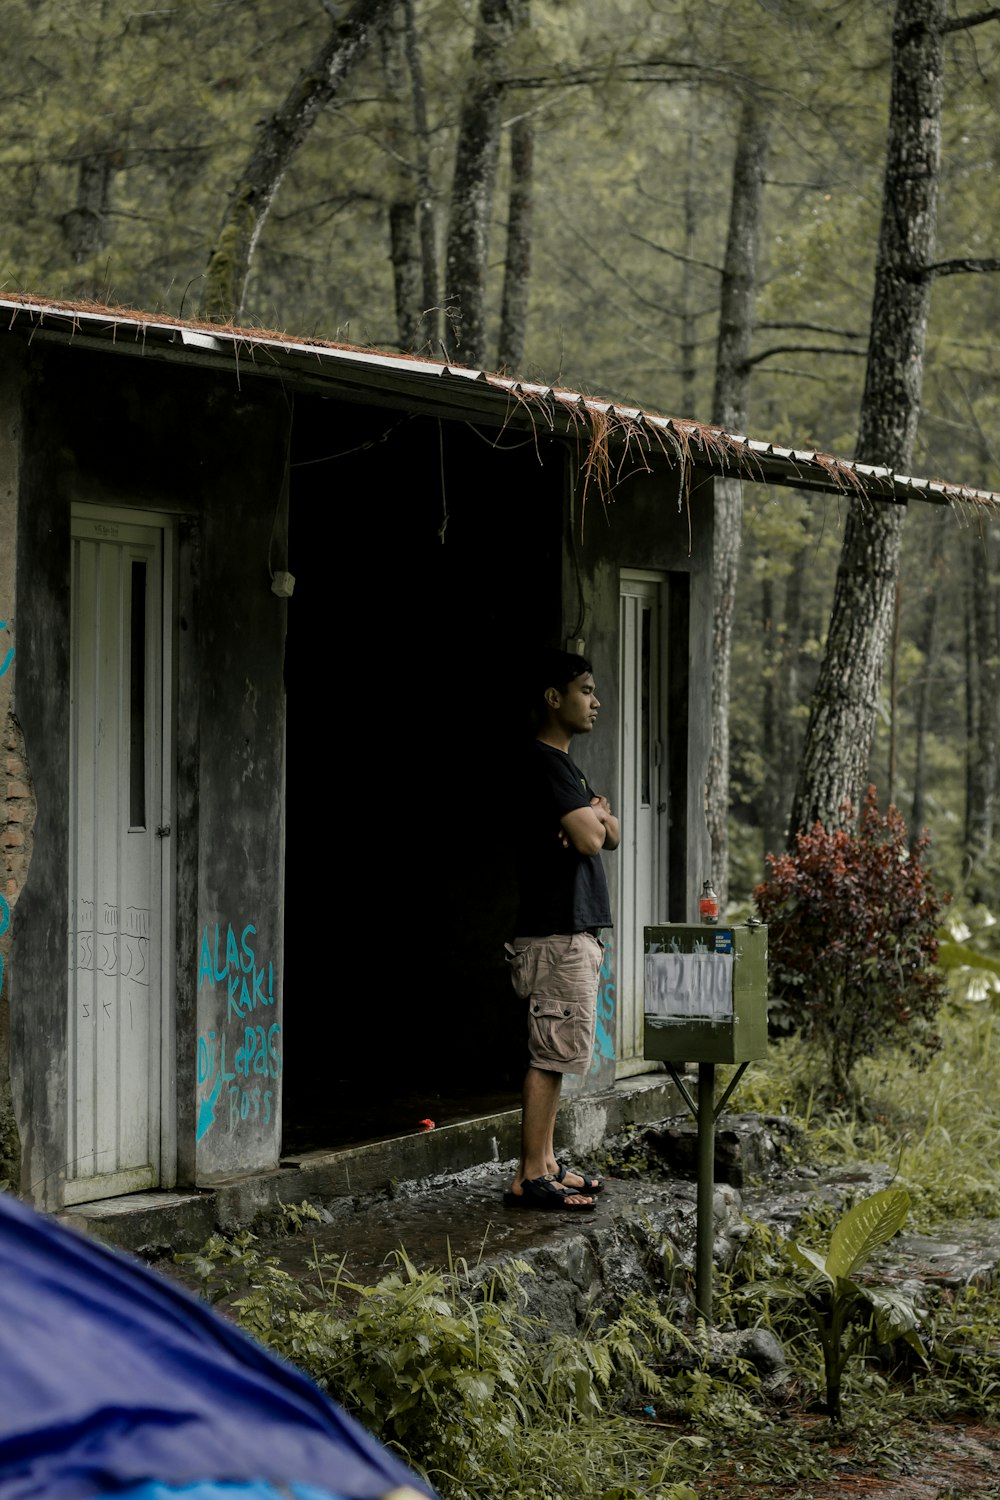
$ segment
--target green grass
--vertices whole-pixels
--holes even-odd
[[[988,1002],[954,1001],[940,1016],[943,1047],[920,1071],[900,1057],[865,1060],[858,1068],[858,1080],[866,1106],[863,1116],[836,1112],[816,1112],[814,1086],[823,1064],[819,1056],[793,1037],[771,1044],[767,1060],[748,1069],[733,1097],[733,1108],[770,1114],[786,1114],[802,1125],[810,1154],[819,1162],[862,1162],[887,1164],[897,1171],[897,1181],[911,1193],[910,1229],[932,1231],[953,1220],[1000,1217],[1000,1020]]]

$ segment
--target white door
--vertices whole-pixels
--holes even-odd
[[[141,513],[103,511],[75,506],[72,526],[70,876],[67,1204],[150,1188],[161,1183],[162,1082],[165,1073],[164,1020],[169,1008],[164,990],[164,861],[169,832],[163,769],[167,718],[164,699],[164,567],[170,553],[170,531]]]
[[[622,842],[619,853],[619,908],[616,921],[618,998],[616,1048],[618,1077],[650,1069],[643,1057],[643,927],[665,919],[665,843],[667,822],[662,683],[663,639],[662,576],[654,573],[622,571],[620,587],[620,815]]]

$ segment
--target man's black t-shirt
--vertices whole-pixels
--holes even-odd
[[[600,855],[583,855],[571,846],[565,848],[559,836],[561,816],[576,809],[589,806],[594,793],[568,753],[534,739],[525,749],[516,780],[519,810],[516,855],[519,901],[515,932],[521,936],[541,936],[610,927],[612,923],[607,883]]]

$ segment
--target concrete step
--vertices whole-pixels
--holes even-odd
[[[350,1203],[390,1191],[400,1184],[420,1182],[515,1158],[519,1149],[520,1109],[511,1109],[442,1125],[437,1128],[338,1149],[314,1150],[284,1157],[277,1170],[220,1181],[196,1191],[152,1191],[86,1203],[62,1211],[57,1217],[76,1229],[148,1259],[160,1259],[170,1251],[185,1252],[199,1248],[213,1231],[243,1228],[287,1202]],[[559,1110],[557,1144],[576,1157],[599,1153],[608,1139],[629,1128],[664,1119],[682,1108],[675,1086],[664,1074],[646,1074],[616,1082],[610,1091],[565,1098]]]

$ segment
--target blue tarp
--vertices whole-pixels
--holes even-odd
[[[5,1500],[79,1500],[111,1494],[135,1500],[376,1500],[403,1486],[436,1500],[433,1491],[302,1373],[267,1350],[209,1306],[134,1259],[73,1231],[0,1191],[0,1495]]]

